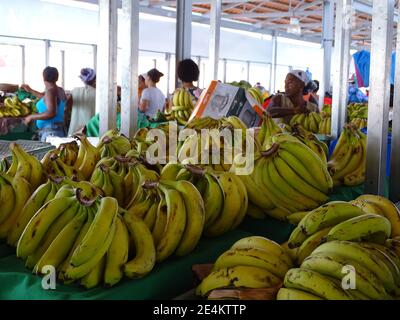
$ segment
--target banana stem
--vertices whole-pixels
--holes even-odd
[[[206,170],[196,166],[192,165],[185,165],[184,167],[191,173],[197,176],[203,177],[205,175],[206,171]]]
[[[110,171],[110,168],[104,164],[101,164],[99,167],[102,172],[107,173]]]
[[[261,155],[264,157],[269,157],[273,155],[279,150],[280,146],[279,144],[275,143],[274,143],[270,149],[266,151],[261,152]]]
[[[77,188],[76,191],[76,196],[78,200],[80,203],[81,204],[87,207],[90,207],[95,203],[96,199],[91,199],[87,197],[82,194],[83,190],[81,188]]]
[[[52,182],[56,184],[60,184],[64,181],[64,177],[56,176],[52,175],[48,175],[48,179]]]
[[[145,181],[142,185],[143,188],[145,189],[149,189],[149,190],[158,188],[159,184],[159,182],[157,181]]]

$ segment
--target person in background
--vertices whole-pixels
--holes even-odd
[[[202,90],[193,84],[199,80],[200,71],[198,66],[192,59],[186,59],[179,62],[177,69],[177,73],[178,77],[182,82],[182,87],[186,89],[193,97],[196,102],[200,98]]]
[[[74,88],[68,96],[67,103],[67,108],[72,110],[71,113],[71,120],[68,132],[68,136],[71,136],[75,133],[83,129],[88,121],[95,115],[96,107],[96,71],[90,68],[85,68],[81,70],[79,78],[81,79],[84,85],[83,87]]]
[[[142,94],[143,90],[147,88],[146,83],[146,79],[145,81],[146,74],[141,74],[143,75],[139,75],[138,80],[138,95],[139,101],[140,101]]]
[[[285,94],[276,94],[271,101],[271,102],[267,109],[267,113],[274,118],[281,122],[289,123],[291,118],[296,114],[312,112],[319,112],[317,105],[305,100],[303,95],[305,91],[311,88],[311,84],[306,73],[301,70],[292,70],[287,76],[285,80]]]
[[[156,69],[152,69],[147,72],[145,82],[147,88],[143,90],[140,101],[139,107],[139,111],[149,118],[154,118],[158,111],[163,111],[166,103],[166,99],[164,95],[161,90],[157,88],[157,84],[160,80],[163,75],[161,72]]]
[[[355,75],[354,77],[353,75],[349,81],[348,94],[349,94],[348,99],[348,103],[368,103],[368,96],[365,95],[356,85]]]
[[[308,88],[306,88],[304,97],[305,100],[317,105],[318,107],[319,103],[319,97],[317,93],[318,93],[319,89],[319,81],[317,80],[313,80],[310,84]]]
[[[47,137],[50,136],[65,137],[64,120],[64,110],[66,102],[66,95],[64,89],[57,86],[56,82],[58,81],[59,74],[56,68],[48,66],[43,71],[43,79],[45,86],[45,91],[43,94],[32,89],[27,85],[22,85],[21,88],[30,93],[40,98],[36,105],[38,112],[39,113],[26,116],[23,121],[27,125],[31,122],[36,120],[36,124],[39,130],[39,140],[45,142]]]

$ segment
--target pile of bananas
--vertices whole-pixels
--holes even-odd
[[[213,237],[219,236],[238,227],[245,217],[248,207],[248,194],[245,186],[239,177],[229,172],[217,172],[188,165],[184,166],[180,164],[168,164],[163,169],[161,173],[161,180],[174,181],[186,180],[192,182],[198,189],[203,200],[205,209],[204,236]]]
[[[324,105],[321,111],[321,114],[324,113],[329,117],[331,116],[332,112],[332,106],[329,104],[324,104]]]
[[[261,107],[264,103],[264,100],[262,92],[258,89],[254,87],[251,88],[246,91],[254,98],[254,99]]]
[[[331,120],[331,116],[326,113],[322,112],[324,113],[321,113],[322,120],[319,127],[319,132],[317,133],[324,135],[331,135],[331,125],[332,127]]]
[[[176,120],[179,125],[186,125],[193,111],[194,107],[191,96],[189,92],[182,88],[177,90],[174,94],[173,99],[173,105],[170,110],[165,112],[165,117],[167,121]]]
[[[96,146],[99,151],[101,158],[107,157],[111,157],[120,155],[125,156],[131,149],[131,144],[130,140],[118,131],[114,129],[107,132],[102,136],[98,145]]]
[[[339,186],[343,184],[347,186],[354,186],[362,184],[365,180],[366,160],[366,135],[351,125],[346,125],[344,128],[342,133],[338,140],[337,144],[328,163],[328,169],[332,177],[335,186]]]
[[[125,218],[120,215],[117,201],[110,197],[97,198],[89,199],[81,190],[68,185],[61,187],[55,195],[49,183],[37,193],[36,198],[49,199],[52,194],[54,196],[37,210],[32,201],[23,216],[33,215],[25,227],[21,228],[22,232],[17,244],[17,256],[26,261],[26,266],[32,269],[35,274],[42,274],[47,272],[46,266],[52,265],[56,268],[59,279],[67,283],[78,281],[86,288],[93,288],[103,283],[107,286],[113,286],[121,280],[124,274],[133,278],[144,276],[154,267],[155,257],[154,245],[150,232],[142,220],[129,217]],[[134,244],[134,256],[131,249],[130,244]]]
[[[269,288],[279,288],[281,285],[286,274],[293,265],[291,259],[285,251],[280,245],[273,241],[263,237],[253,236],[254,237],[243,238],[232,245],[231,248],[218,257],[213,266],[212,272],[206,277],[202,281],[196,289],[196,295],[204,297],[212,297],[215,291],[220,291],[224,289],[238,289],[242,290],[248,288],[256,289]],[[231,298],[229,295],[224,298]],[[220,294],[218,298],[222,298]]]
[[[306,214],[291,235],[289,241],[284,246],[296,265],[301,268],[290,270],[286,275],[284,283],[285,287],[278,294],[278,299],[286,300],[331,299],[389,299],[400,294],[400,275],[399,270],[400,264],[399,247],[400,224],[399,211],[393,203],[382,197],[371,195],[364,195],[349,203],[337,201],[329,203]],[[342,290],[341,281],[344,277],[343,269],[345,265],[354,267],[356,272],[356,290]]]
[[[18,100],[17,96],[12,97],[14,98],[9,97],[4,100],[4,106],[0,107],[0,118],[7,117],[22,117],[26,116],[35,112],[31,104],[26,104]]]
[[[254,171],[249,175],[240,176],[247,189],[250,202],[258,207],[259,217],[261,212],[272,217],[280,220],[284,220],[292,213],[315,208],[324,203],[328,200],[328,194],[332,191],[333,183],[325,164],[318,155],[296,138],[286,134],[281,134],[272,137],[272,147],[266,151],[257,152],[255,156]]]
[[[361,130],[362,129],[366,128],[368,124],[368,120],[367,119],[357,118],[353,118],[355,119],[351,120],[351,124],[353,125],[357,128]]]
[[[368,106],[367,104],[359,103],[353,103],[348,105],[348,115],[349,121],[353,121],[352,120],[357,118],[362,119],[368,119]]]
[[[41,162],[46,173],[57,176],[63,176],[71,178],[75,178],[78,180],[89,180],[97,163],[100,159],[100,151],[90,143],[86,136],[82,134],[79,134],[74,137],[81,142],[78,149],[76,142],[73,142],[60,145],[56,150],[49,151],[43,158]]]
[[[247,127],[241,119],[236,116],[231,116],[224,118],[216,119],[210,118],[212,117],[195,118],[186,124],[185,129],[193,129],[197,131],[204,129],[221,129],[225,128],[238,129],[247,130]]]
[[[293,116],[289,123],[292,127],[296,124],[302,125],[301,126],[305,129],[313,133],[318,133],[319,131],[319,127],[322,120],[321,115],[315,112],[311,112],[307,114],[305,113],[297,114]]]

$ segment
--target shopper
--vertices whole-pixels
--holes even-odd
[[[83,129],[90,119],[95,115],[96,109],[96,73],[94,69],[89,68],[85,68],[81,70],[79,77],[82,81],[84,85],[83,87],[78,87],[73,89],[68,97],[67,103],[67,107],[72,110],[71,115],[71,121],[69,126],[68,135],[70,136],[79,131]]]
[[[202,90],[198,87],[193,84],[199,80],[200,71],[198,66],[192,59],[186,59],[179,62],[177,69],[177,73],[178,77],[182,82],[182,87],[186,89],[193,97],[196,102],[201,94]]]
[[[274,118],[277,118],[279,122],[289,123],[291,118],[296,114],[312,112],[318,112],[318,107],[314,104],[304,100],[304,92],[310,89],[312,85],[312,83],[305,72],[300,70],[292,70],[287,76],[285,80],[285,93],[281,93],[274,96],[267,110],[267,113]]]
[[[145,81],[147,88],[143,90],[142,95],[140,100],[139,109],[144,115],[150,118],[154,118],[158,111],[163,111],[165,107],[166,100],[165,96],[160,89],[156,86],[160,79],[164,74],[156,69],[151,69],[146,75]]]
[[[54,136],[63,137],[65,136],[64,121],[64,111],[66,100],[66,95],[63,89],[57,86],[56,82],[58,81],[59,74],[57,69],[53,67],[46,67],[43,71],[43,78],[45,86],[45,93],[40,93],[32,89],[27,85],[22,85],[22,88],[26,91],[40,98],[36,105],[38,112],[39,113],[26,116],[23,121],[27,125],[32,121],[36,120],[36,124],[39,130],[39,140],[45,142],[48,136]]]

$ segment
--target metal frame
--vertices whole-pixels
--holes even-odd
[[[220,47],[220,34],[221,24],[222,0],[211,0],[210,21],[210,31],[209,54],[209,64],[211,72],[212,78],[214,80],[218,80],[219,57]]]
[[[21,45],[21,81],[23,85],[25,83],[26,65],[26,58],[25,45]]]
[[[333,0],[325,0],[323,10],[324,10],[323,21],[323,37],[322,41],[323,55],[323,76],[321,80],[320,89],[320,93],[319,95],[320,99],[319,104],[321,109],[323,106],[325,97],[325,93],[329,91],[331,86],[331,67],[332,55],[334,36],[334,4]]]
[[[351,29],[351,12],[348,10],[352,8],[352,0],[336,0],[336,30],[335,34],[334,67],[333,99],[332,110],[332,128],[331,133],[336,139],[340,134],[343,127],[346,122],[347,116],[348,88],[348,81],[350,61],[351,60],[350,53]]]
[[[137,129],[138,117],[138,107],[139,103],[138,94],[138,68],[139,46],[139,0],[122,0],[122,11],[120,23],[122,37],[122,46],[121,57],[122,71],[121,94],[121,132],[128,137],[133,137],[133,136]]]
[[[117,2],[113,0],[99,0],[99,30],[98,51],[96,97],[96,109],[100,111],[100,119],[99,132],[100,136],[107,132],[108,130],[116,128],[116,118],[117,88],[116,78],[117,70],[117,31],[118,25],[117,6]]]
[[[176,68],[180,61],[184,59],[191,59],[191,48],[192,26],[192,0],[186,0],[184,1],[178,1],[176,11],[176,52],[175,56],[176,62]],[[175,81],[176,87],[180,87],[180,82],[176,74]]]
[[[365,192],[372,194],[385,195],[385,191],[387,151],[388,123],[389,119],[390,79],[392,49],[393,45],[394,0],[374,0],[372,12],[373,18],[372,27],[370,90],[368,114],[368,127],[367,160],[366,173]]]
[[[65,50],[60,50],[61,60],[61,87],[65,88]]]
[[[276,87],[277,69],[277,59],[278,43],[276,34],[274,33],[272,37],[272,47],[271,45],[272,55],[271,69],[270,78],[270,91],[271,93],[276,91]]]
[[[392,128],[391,160],[390,183],[390,199],[394,202],[400,201],[400,157],[400,110],[398,107],[394,107],[393,113]],[[400,18],[397,17],[397,30],[396,59],[396,67],[394,89],[394,93],[393,106],[400,106]],[[398,8],[400,5],[400,0],[398,0]]]
[[[45,44],[45,67],[49,66],[50,52],[50,40],[46,40],[48,39],[44,40]]]

